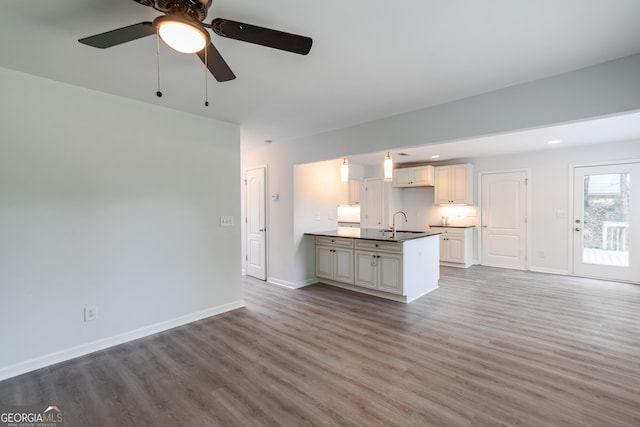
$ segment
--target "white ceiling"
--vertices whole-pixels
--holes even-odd
[[[164,96],[156,98],[156,42],[153,36],[101,51],[78,43],[76,39],[154,18],[159,12],[130,0],[4,0],[0,16],[0,66],[133,99],[240,124],[245,147],[270,139],[278,142],[394,115],[589,66],[640,52],[640,1],[636,0],[384,0],[216,0],[211,8],[206,22],[217,16],[313,37],[314,43],[309,56],[301,56],[215,36],[211,38],[238,78],[221,84],[209,77],[208,84],[210,107],[204,108],[205,70],[196,55],[181,55],[161,46],[161,86]]]

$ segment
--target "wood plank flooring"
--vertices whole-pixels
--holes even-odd
[[[294,291],[245,278],[247,307],[1,382],[0,404],[57,404],[64,410],[65,426],[304,426],[640,426],[640,286],[475,266],[467,270],[442,267],[439,289],[408,305],[365,296],[321,284]]]

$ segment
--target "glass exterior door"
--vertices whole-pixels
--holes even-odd
[[[640,190],[640,163],[631,163],[603,166],[575,167],[574,172],[574,218],[573,223],[574,245],[574,275],[636,282],[640,282],[640,229],[639,206]]]

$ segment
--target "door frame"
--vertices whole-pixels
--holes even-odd
[[[247,172],[253,170],[260,169],[264,169],[264,192],[265,226],[266,230],[264,236],[264,248],[265,278],[268,278],[269,262],[269,234],[270,230],[269,217],[269,201],[268,197],[269,179],[269,171],[267,163],[243,169],[242,184],[241,186],[243,194],[241,198],[243,219],[241,227],[242,249],[241,257],[242,265],[241,275],[247,275],[248,240],[247,223],[248,214],[247,205]]]
[[[633,163],[640,163],[640,159],[636,158],[637,159],[629,159],[593,162],[569,164],[568,170],[569,178],[568,220],[567,224],[568,236],[567,234],[568,243],[567,264],[570,275],[575,276],[574,255],[574,247],[573,220],[575,216],[574,202],[575,198],[575,168],[587,167],[612,166]],[[606,280],[614,280],[612,279],[603,279]]]
[[[483,178],[485,175],[520,172],[525,172],[527,181],[526,190],[526,227],[525,231],[526,235],[525,250],[525,271],[530,271],[531,267],[532,239],[530,238],[531,234],[532,202],[532,172],[531,168],[521,168],[517,169],[512,169],[485,171],[479,173],[477,184],[478,203],[477,207],[478,211],[478,220],[477,224],[478,234],[478,259],[476,260],[479,265],[482,265],[483,253],[483,237],[482,199],[482,188]]]

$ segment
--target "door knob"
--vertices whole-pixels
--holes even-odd
[[[262,228],[257,231],[261,232],[265,232],[266,230],[266,228]]]
[[[580,227],[576,227],[575,230],[576,231],[581,231],[581,228]]]

